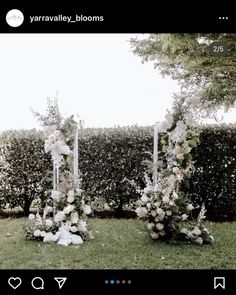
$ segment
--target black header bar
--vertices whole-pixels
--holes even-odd
[[[112,7],[100,8],[47,8],[31,8],[9,7],[0,9],[0,33],[166,33],[197,32],[201,33],[226,32],[235,32],[236,28],[236,16],[227,14],[217,15],[213,13],[206,13],[203,8],[201,12],[196,12],[195,8],[191,10],[196,13],[194,14],[185,12],[179,13],[178,12],[172,13],[166,8],[155,9],[150,6],[136,6],[132,8],[118,7],[114,4]],[[6,14],[13,9],[18,9],[23,13],[24,19],[23,23],[18,27],[11,27],[6,21]],[[18,17],[13,15],[12,19]]]

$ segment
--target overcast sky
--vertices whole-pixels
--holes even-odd
[[[131,37],[138,36],[129,34],[1,34],[0,39],[0,130],[38,128],[38,123],[31,113],[30,107],[44,114],[47,96],[53,98],[58,92],[59,106],[63,115],[78,114],[83,119],[86,127],[109,127],[117,125],[123,126],[136,124],[141,125],[151,125],[158,121],[163,120],[166,110],[171,108],[173,92],[177,92],[179,88],[176,82],[167,78],[163,79],[153,67],[152,63],[141,64],[141,59],[131,52],[129,41]],[[228,115],[227,121],[234,121],[235,112]]]

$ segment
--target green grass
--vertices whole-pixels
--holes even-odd
[[[184,243],[176,244],[165,243],[151,240],[145,225],[142,221],[135,220],[97,219],[93,219],[89,221],[92,228],[95,239],[78,246],[72,245],[65,247],[54,244],[47,244],[42,242],[30,241],[25,240],[22,227],[27,220],[23,218],[19,219],[0,219],[0,268],[5,269],[202,269],[206,268],[221,269],[236,269],[236,253],[235,249],[236,241],[236,222],[232,223],[208,223],[207,226],[212,231],[215,238],[215,245],[192,245]]]

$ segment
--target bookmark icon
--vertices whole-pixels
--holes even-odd
[[[58,284],[60,290],[62,288],[67,279],[67,277],[54,277],[54,278]]]
[[[214,289],[217,289],[219,287],[223,289],[225,289],[225,277],[214,277]]]

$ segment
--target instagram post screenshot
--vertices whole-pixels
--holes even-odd
[[[130,294],[137,291],[191,294],[194,290],[200,294],[236,294],[236,36],[235,16],[227,14],[217,15],[185,16],[183,23],[180,16],[161,15],[150,9],[140,8],[138,12],[119,11],[114,8],[110,11],[95,8],[47,9],[9,7],[0,9],[0,286],[1,294],[78,294],[84,290],[89,293],[111,294],[115,292]]]

